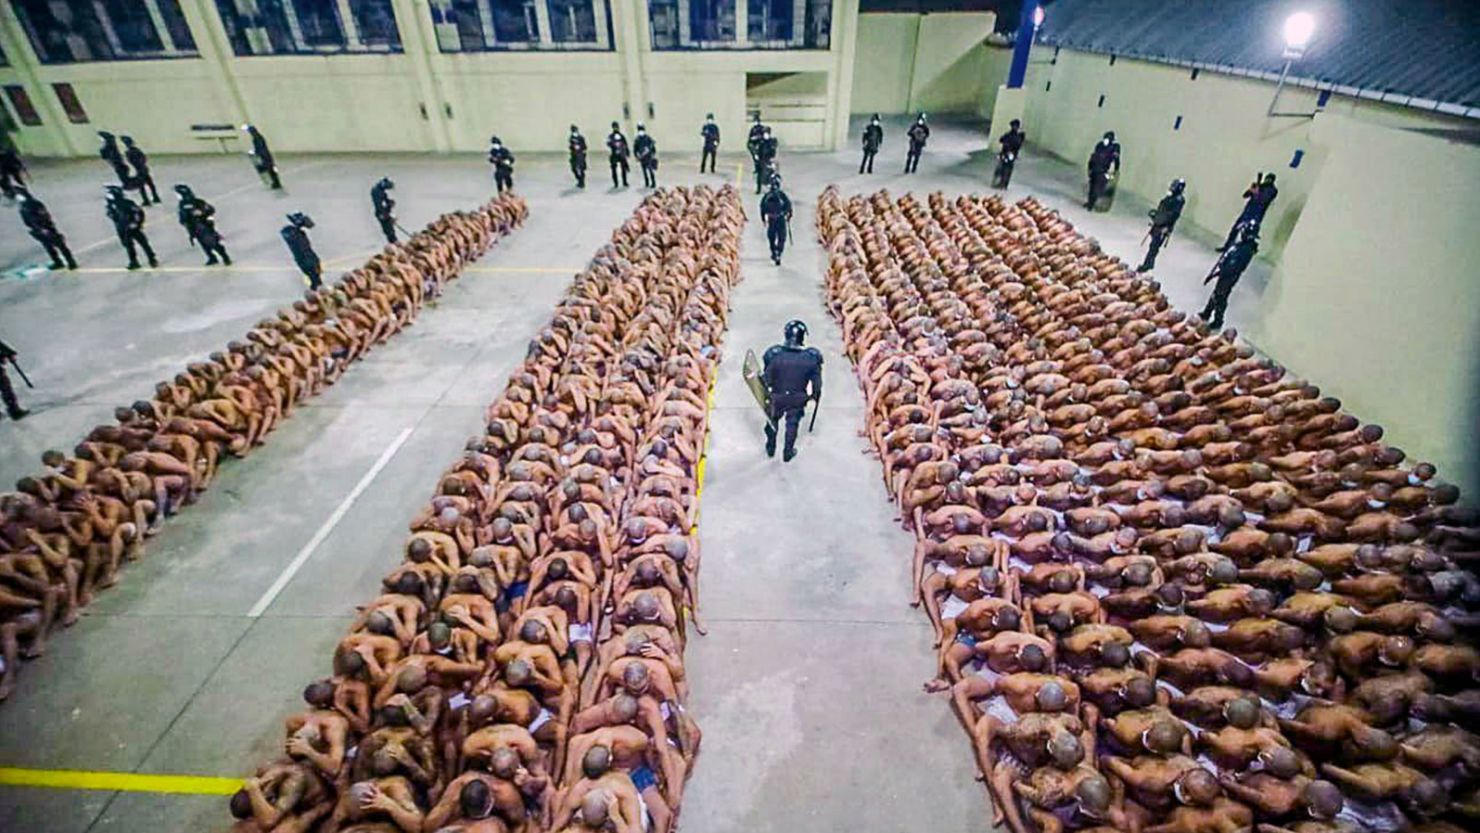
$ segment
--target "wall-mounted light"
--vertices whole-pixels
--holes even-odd
[[[1311,14],[1302,11],[1291,14],[1286,20],[1283,31],[1286,47],[1284,57],[1288,60],[1293,60],[1301,57],[1309,43],[1315,29],[1315,19]]]
[[[1034,16],[1033,17],[1035,28],[1042,26],[1045,18],[1045,12],[1043,7],[1039,6],[1034,12]]]

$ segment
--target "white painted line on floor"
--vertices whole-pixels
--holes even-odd
[[[332,532],[353,505],[388,463],[413,432],[414,426],[403,430],[382,453],[373,465],[306,544],[300,550],[274,582],[248,612],[250,618],[260,618],[315,551]]]

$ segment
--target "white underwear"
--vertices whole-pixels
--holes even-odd
[[[552,719],[553,715],[547,708],[541,707],[540,712],[528,727],[528,731],[532,733],[536,731]]]

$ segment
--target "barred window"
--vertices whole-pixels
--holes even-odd
[[[429,6],[439,47],[442,52],[466,52],[508,50],[610,50],[612,42],[610,14],[608,0],[431,0]]]
[[[197,57],[196,45],[180,9],[178,0],[14,0],[15,11],[42,64],[55,64],[119,60]]]
[[[739,11],[737,0],[648,0],[649,19],[652,48],[656,50],[721,49],[828,49],[830,44],[831,0],[747,0],[743,13]],[[744,17],[743,28],[737,20],[738,15]]]
[[[224,24],[235,54],[243,56],[354,53],[399,53],[402,47],[390,0],[216,0]]]

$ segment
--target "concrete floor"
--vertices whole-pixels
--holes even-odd
[[[856,153],[782,155],[782,170],[796,209],[794,245],[780,269],[770,265],[754,206],[717,394],[700,527],[704,552],[701,608],[711,633],[688,648],[693,710],[707,738],[683,808],[683,827],[707,833],[838,829],[869,833],[977,831],[987,826],[987,806],[964,738],[945,703],[919,690],[933,669],[927,621],[906,605],[910,538],[899,529],[859,436],[861,397],[820,296],[823,255],[811,231],[815,198],[822,188],[983,191],[993,161],[978,127],[939,125],[918,175],[903,177],[903,124],[891,124],[876,176],[856,177]],[[595,167],[588,193],[571,190],[562,158],[524,158],[519,189],[531,205],[530,221],[451,287],[440,303],[285,424],[262,450],[224,470],[212,491],[154,540],[145,558],[23,673],[20,688],[0,709],[0,767],[241,776],[280,748],[280,719],[297,709],[302,684],[322,674],[354,604],[372,597],[411,519],[569,280],[640,198],[639,189],[610,193]],[[319,253],[340,267],[357,264],[378,245],[366,191],[381,174],[395,178],[403,225],[416,229],[440,212],[486,199],[491,184],[477,157],[322,157],[284,159],[285,195],[266,192],[236,157],[164,158],[155,163],[162,191],[183,180],[216,203],[238,270],[199,270],[172,215],[173,199],[151,211],[150,231],[167,270],[126,273],[101,211],[102,164],[91,160],[34,166],[38,189],[78,251],[83,273],[31,272],[40,254],[13,222],[0,229],[0,336],[16,346],[38,389],[22,393],[35,415],[21,423],[0,422],[0,483],[31,472],[45,447],[70,447],[83,432],[189,360],[223,345],[302,287],[275,230],[291,209],[314,214]],[[224,800],[212,797],[0,787],[0,831],[199,831],[225,828]],[[761,418],[739,376],[744,349],[763,350],[792,317],[804,317],[828,359],[824,408],[797,461],[785,466],[760,454]],[[1011,198],[1035,192],[1122,257],[1134,259],[1146,207],[1123,197],[1110,213],[1090,215],[1078,208],[1079,167],[1030,155],[1019,163]],[[1211,236],[1186,229],[1164,254],[1159,272],[1174,303],[1200,306]],[[252,609],[288,564],[318,536],[305,565],[258,617]],[[663,169],[664,182],[699,181],[692,156],[672,154]],[[1229,312],[1236,325],[1262,286],[1263,270],[1252,270]],[[729,157],[711,183],[733,178],[739,159]],[[348,500],[338,525],[324,527]]]

